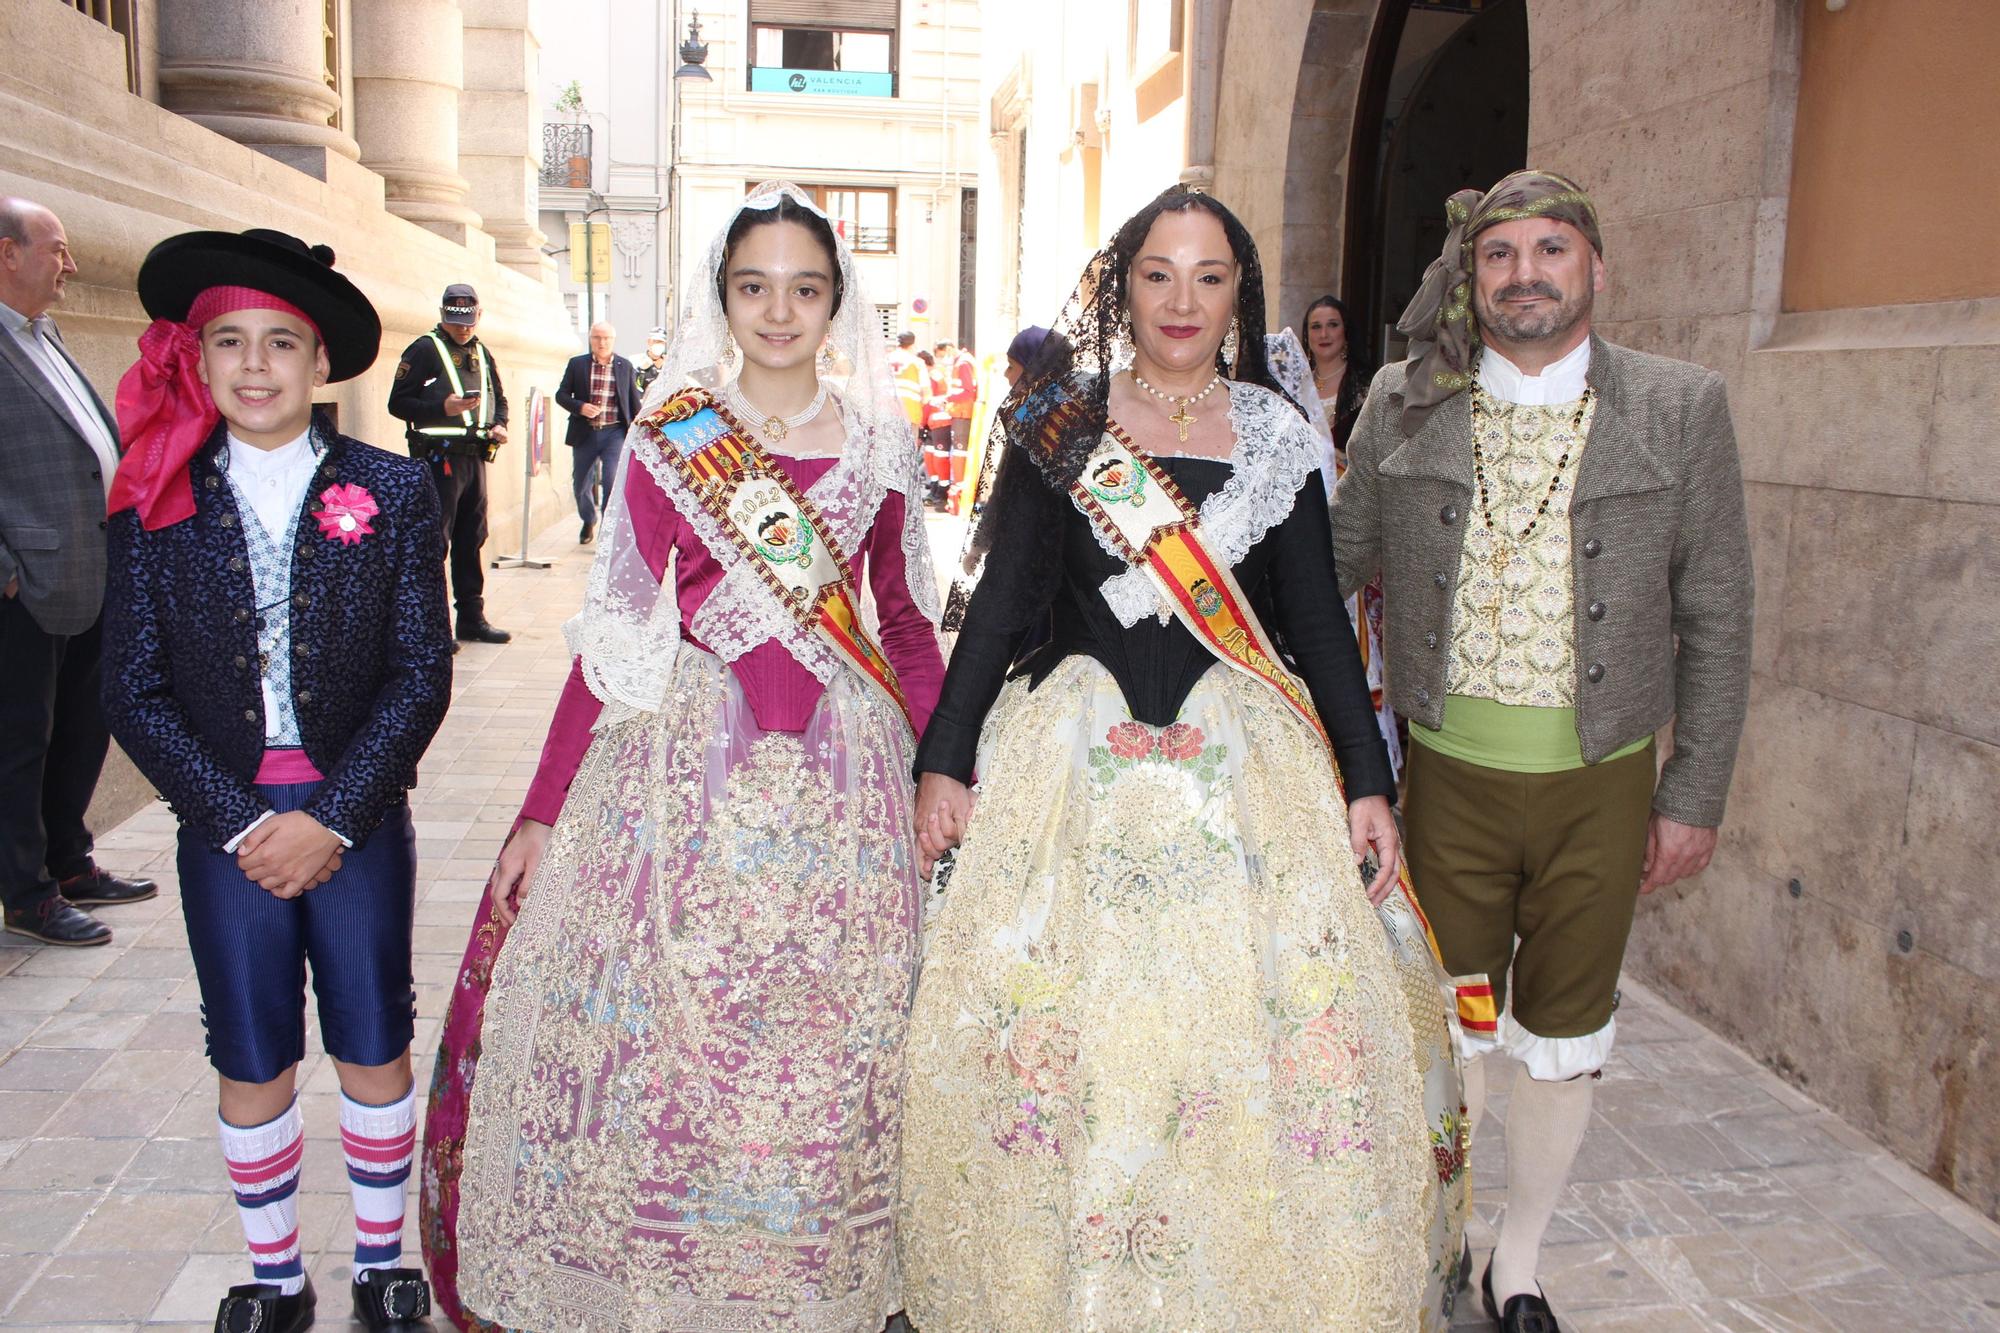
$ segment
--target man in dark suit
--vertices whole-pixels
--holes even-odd
[[[590,328],[590,352],[571,359],[555,397],[558,405],[571,413],[565,441],[573,450],[573,491],[581,524],[579,544],[588,544],[594,539],[599,512],[599,497],[608,504],[627,430],[638,415],[640,399],[631,362],[613,352],[615,328],[601,321]]]
[[[67,352],[49,314],[76,270],[61,223],[52,212],[26,200],[0,197],[0,668],[7,682],[0,690],[0,894],[6,930],[50,944],[82,946],[108,943],[112,930],[81,907],[138,901],[156,895],[154,882],[116,877],[95,867],[85,816],[109,745],[99,700],[100,618],[106,570],[105,499],[118,459],[118,435],[112,416]]]

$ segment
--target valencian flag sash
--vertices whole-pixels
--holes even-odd
[[[1144,569],[1184,626],[1222,662],[1270,689],[1327,744],[1337,792],[1345,802],[1344,788],[1328,734],[1301,682],[1285,667],[1229,567],[1210,553],[1201,536],[1199,513],[1155,460],[1136,448],[1116,422],[1108,421],[1100,443],[1068,488],[1073,502],[1129,564]],[[1486,974],[1451,979],[1458,1018],[1467,1031],[1486,1037],[1496,1036],[1498,1017]],[[1416,899],[1405,862],[1398,867],[1398,886],[1423,929],[1434,957],[1442,958],[1429,923]]]
[[[909,708],[891,666],[862,623],[847,575],[847,562],[824,518],[743,427],[703,391],[690,390],[670,398],[636,424],[659,438],[663,458],[677,470],[690,491],[801,626],[834,647],[839,657],[884,695],[909,719]]]

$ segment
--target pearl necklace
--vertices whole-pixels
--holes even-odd
[[[1167,418],[1177,425],[1179,442],[1186,443],[1190,426],[1198,420],[1188,409],[1195,403],[1200,402],[1222,384],[1222,378],[1219,374],[1213,375],[1207,385],[1196,394],[1185,396],[1170,395],[1157,390],[1134,370],[1131,377],[1141,389],[1160,401],[1173,405],[1176,410]]]
[[[740,389],[738,381],[732,379],[720,390],[725,403],[740,421],[763,434],[774,444],[782,443],[792,429],[802,426],[816,417],[826,403],[828,392],[824,382],[819,383],[814,397],[804,409],[788,416],[767,414],[750,402]]]

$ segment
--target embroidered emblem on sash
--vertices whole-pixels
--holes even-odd
[[[746,430],[704,391],[690,390],[670,398],[636,424],[660,441],[662,457],[680,473],[689,490],[799,623],[835,648],[842,659],[909,717],[909,710],[893,670],[863,625],[846,572],[848,562],[815,508]]]
[[[1094,460],[1088,469],[1087,487],[1098,500],[1106,504],[1130,502],[1136,505],[1143,505],[1146,474],[1142,469],[1132,466],[1128,460],[1115,457]]]

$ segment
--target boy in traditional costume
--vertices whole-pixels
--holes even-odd
[[[332,252],[274,231],[184,233],[157,245],[139,271],[138,294],[153,321],[116,396],[127,453],[110,492],[110,572],[105,611],[105,708],[112,734],[180,815],[178,875],[211,1056],[220,1077],[219,1133],[256,1277],[221,1300],[216,1330],[304,1330],[317,1302],[301,1253],[296,1197],[304,1142],[294,1083],[306,1050],[302,990],[310,961],[325,1047],[341,1079],[340,1124],[355,1208],[353,1314],[369,1329],[413,1329],[430,1308],[426,1282],[400,1259],[404,1193],[414,1144],[412,939],[415,851],[406,791],[449,702],[450,663],[438,501],[421,465],[338,434],[311,407],[315,388],[362,374],[378,354],[381,323],[365,295],[331,267]]]

